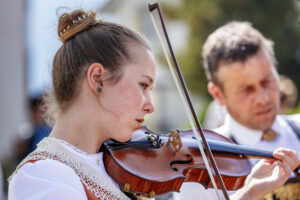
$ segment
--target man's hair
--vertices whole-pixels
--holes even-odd
[[[239,22],[233,21],[219,28],[208,37],[203,47],[202,53],[205,72],[208,80],[219,86],[222,86],[216,75],[217,75],[218,67],[220,62],[230,63],[239,61],[243,62],[249,57],[254,55],[262,49],[272,61],[275,66],[276,64],[276,60],[274,55],[273,44],[271,40],[267,39],[257,30],[248,22]]]

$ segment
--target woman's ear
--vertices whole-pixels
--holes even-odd
[[[223,92],[222,92],[221,88],[216,85],[212,82],[209,82],[207,88],[208,86],[208,90],[212,97],[221,105],[225,105]]]
[[[103,66],[99,63],[94,63],[90,65],[88,70],[87,73],[87,77],[88,83],[90,87],[93,92],[98,94],[102,92],[103,83],[105,72],[106,71]]]

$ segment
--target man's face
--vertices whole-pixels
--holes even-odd
[[[217,75],[219,81],[222,85],[222,90],[220,87],[214,86],[217,93],[212,95],[223,105],[225,105],[228,112],[236,121],[249,128],[259,130],[265,130],[271,127],[272,124],[279,109],[279,80],[277,72],[272,61],[264,52],[260,51],[255,55],[248,58],[245,62],[224,63],[220,62]]]

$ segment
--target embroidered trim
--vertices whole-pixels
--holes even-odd
[[[105,180],[106,178],[93,168],[87,164],[83,161],[78,159],[74,154],[68,150],[61,144],[55,139],[50,137],[47,137],[38,144],[38,148],[33,152],[26,157],[19,165],[16,169],[14,173],[9,177],[8,181],[10,181],[12,178],[23,165],[32,160],[43,160],[50,159],[58,161],[72,168],[79,177],[81,181],[87,188],[90,191],[98,198],[104,199],[129,200],[129,198],[119,190],[111,183]]]

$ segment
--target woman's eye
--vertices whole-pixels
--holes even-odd
[[[147,89],[149,85],[146,83],[140,83],[140,85],[143,89]]]

